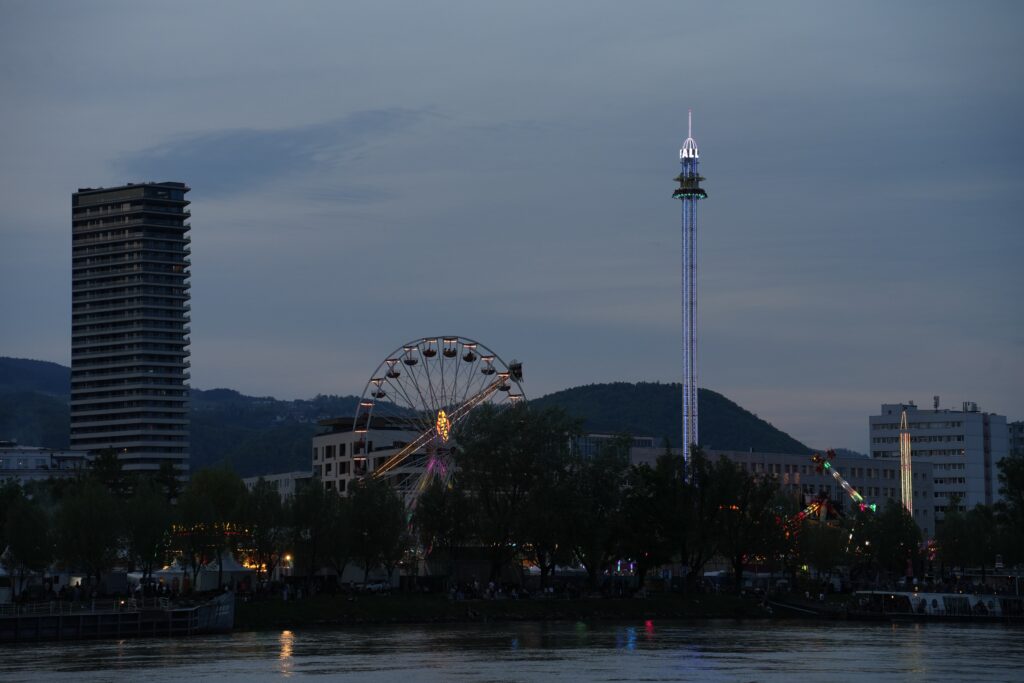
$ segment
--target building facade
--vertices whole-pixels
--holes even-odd
[[[83,188],[72,195],[72,306],[70,440],[72,450],[91,451],[114,448],[127,471],[156,471],[166,461],[186,475],[189,456],[188,386],[189,348],[189,235],[187,185],[177,182],[135,184],[99,189]]]
[[[332,490],[344,494],[348,492],[353,482],[375,471],[402,448],[414,440],[420,433],[405,428],[405,424],[398,421],[374,416],[372,426],[373,440],[365,440],[365,435],[353,430],[354,418],[346,417],[323,420],[319,424],[325,431],[313,437],[312,446],[312,466],[313,476],[318,478],[326,490]],[[388,472],[387,477],[397,484],[399,479],[422,475],[422,468],[400,466]]]
[[[0,441],[0,483],[11,481],[23,484],[33,481],[40,481],[59,478],[70,478],[79,474],[88,467],[89,460],[83,452],[26,446],[20,446],[14,442]]]
[[[899,440],[900,418],[903,409],[907,410],[913,464],[928,462],[933,464],[934,505],[939,521],[953,499],[958,499],[960,510],[967,510],[979,504],[990,505],[999,499],[998,462],[1009,453],[1009,434],[1005,416],[982,412],[975,403],[965,402],[961,410],[939,409],[937,399],[933,409],[920,409],[914,403],[900,404],[882,404],[880,414],[869,417],[871,456],[875,460],[899,459]]]

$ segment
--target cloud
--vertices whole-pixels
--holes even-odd
[[[385,139],[415,124],[425,116],[425,111],[399,108],[360,111],[330,122],[275,129],[228,129],[178,135],[156,145],[127,154],[116,160],[113,165],[127,177],[156,181],[169,180],[184,180],[209,197],[225,196],[256,188],[284,177],[321,171],[354,159],[372,143]],[[370,202],[379,195],[364,188],[354,187],[333,193],[334,201]]]

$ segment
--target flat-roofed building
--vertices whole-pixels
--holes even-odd
[[[41,481],[54,478],[71,478],[80,474],[89,466],[89,460],[85,453],[78,451],[27,446],[21,446],[11,441],[0,441],[0,482],[15,481],[22,484],[34,481]]]
[[[85,187],[72,195],[72,302],[70,438],[71,449],[90,452],[113,448],[126,471],[156,471],[165,461],[187,475],[189,455],[188,385],[189,373],[189,233],[188,186],[179,182],[160,182],[94,189]]]
[[[324,431],[314,436],[312,442],[312,473],[319,479],[326,490],[347,493],[353,481],[372,473],[383,465],[390,457],[419,436],[419,432],[409,429],[408,423],[399,419],[375,417],[371,425],[372,437],[367,439],[366,434],[353,431],[354,419],[349,417],[327,419],[319,422]],[[424,469],[412,464],[398,467],[388,473],[387,477],[397,485],[409,477],[419,477]],[[418,460],[411,458],[410,463]]]
[[[939,408],[937,398],[933,409],[920,409],[912,402],[904,404],[883,404],[879,414],[868,417],[872,459],[900,461],[899,442],[901,414],[906,408],[913,463],[931,462],[934,470],[934,507],[939,520],[953,499],[958,499],[961,510],[967,510],[979,504],[991,505],[999,499],[998,464],[1009,452],[1009,436],[1006,417],[981,411],[976,403],[964,402],[961,410]]]

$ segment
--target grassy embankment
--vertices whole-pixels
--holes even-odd
[[[675,594],[662,594],[643,599],[613,599],[452,601],[441,595],[396,594],[392,595],[367,595],[355,597],[323,595],[286,602],[276,599],[237,603],[235,630],[266,630],[328,627],[355,624],[488,622],[493,621],[573,621],[711,618],[759,618],[768,616],[755,602],[728,595],[704,595],[688,598]]]

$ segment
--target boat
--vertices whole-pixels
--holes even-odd
[[[850,602],[847,614],[850,619],[879,620],[949,621],[1024,621],[1024,597],[977,593],[950,593],[915,591],[893,591],[867,590],[854,593]]]
[[[206,600],[185,602],[172,602],[165,598],[144,600],[131,598],[74,602],[56,601],[0,606],[0,642],[9,642],[165,636],[186,636],[230,631],[233,627],[236,596],[231,592],[225,592]]]

